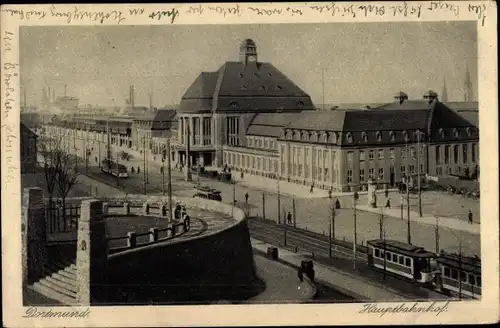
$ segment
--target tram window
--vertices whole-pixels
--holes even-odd
[[[446,267],[444,267],[444,276],[446,277],[450,277],[450,268]]]
[[[386,259],[389,261],[391,261],[391,253],[388,253],[387,251],[386,255]]]
[[[409,266],[410,268],[411,264],[410,258],[405,258],[405,264],[408,268]]]
[[[469,281],[469,282],[471,285],[475,285],[475,276],[471,274],[468,275]]]
[[[393,254],[393,262],[398,263],[398,255],[397,254]]]
[[[476,276],[476,283],[478,287],[481,287],[481,276]]]
[[[458,280],[458,273],[456,269],[452,269],[451,272],[451,278],[457,280]]]
[[[466,273],[462,271],[461,270],[460,278],[461,276],[461,281],[463,282],[467,282],[467,273]]]
[[[404,257],[403,256],[399,256],[399,263],[400,265],[404,265]]]
[[[380,257],[380,251],[377,249],[375,249],[375,257]]]

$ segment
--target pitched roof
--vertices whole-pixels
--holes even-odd
[[[295,129],[313,130],[332,131],[342,131],[345,117],[347,110],[332,110],[330,111],[306,111],[301,113],[295,117],[296,118],[286,125],[286,128]]]
[[[176,120],[177,111],[173,109],[161,109],[156,112],[156,114],[152,124],[151,130],[168,130],[172,128],[173,124]]]
[[[387,130],[401,130],[422,129],[426,129],[429,114],[429,110],[425,109],[403,110],[368,110],[346,111],[346,117],[343,128],[344,131],[364,131]]]
[[[259,113],[255,115],[246,132],[247,135],[265,136],[272,137],[280,137],[282,128],[292,120],[301,113]]]
[[[217,72],[202,72],[185,93],[181,101],[180,112],[210,111],[214,109],[224,111],[260,111],[265,112],[281,110],[286,111],[315,109],[309,96],[293,82],[270,63],[259,63],[227,62],[221,66]]]
[[[414,110],[423,109],[428,110],[434,108],[434,106],[436,102],[430,102],[426,100],[406,100],[402,102],[402,103],[398,101],[390,103],[377,107],[377,109],[392,110]]]

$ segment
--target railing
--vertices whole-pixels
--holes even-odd
[[[47,223],[47,227],[48,233],[62,233],[76,231],[78,227],[78,220],[80,216],[80,206],[77,205],[67,204],[64,207],[60,201],[52,201],[47,204],[45,211],[45,218]]]

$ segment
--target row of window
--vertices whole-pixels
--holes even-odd
[[[224,163],[226,163],[230,166],[241,168],[253,169],[270,173],[278,173],[278,161],[274,159],[264,157],[234,153],[224,153]]]
[[[481,287],[481,277],[480,275],[476,275],[462,271],[461,270],[460,277],[462,283],[467,283],[473,286],[476,286]],[[457,269],[446,267],[444,267],[443,274],[444,277],[454,280],[458,281],[459,279],[458,275],[459,271]]]
[[[227,117],[226,120],[226,136],[227,144],[231,146],[238,146],[240,145],[239,132],[239,117]]]
[[[385,173],[384,168],[378,168],[378,173],[379,174],[375,175],[375,168],[368,168],[368,176],[366,181],[370,180],[384,180],[385,177],[384,174]],[[353,180],[353,171],[352,167],[347,169],[347,182],[352,184]],[[359,169],[359,182],[365,182],[365,169]],[[410,176],[416,174],[415,165],[409,165],[408,167]],[[401,175],[406,175],[406,166],[400,166],[400,171]],[[420,173],[423,174],[425,173],[424,168],[424,164],[420,164]]]
[[[393,252],[385,251],[385,255],[386,261],[391,262],[408,267],[411,267],[411,258],[402,255],[391,253]],[[377,258],[383,259],[384,257],[384,252],[383,250],[375,249],[374,252],[374,256]]]
[[[352,164],[355,152],[350,151],[347,154],[347,161]],[[368,150],[368,160],[374,160],[376,152],[375,150]],[[359,161],[363,162],[366,160],[366,156],[365,151],[361,150],[359,153]],[[384,149],[377,149],[377,159],[384,159]],[[388,152],[390,160],[395,158],[395,148],[389,148]],[[416,158],[416,151],[415,147],[408,147],[412,158]],[[401,155],[402,159],[406,159],[407,155],[407,151],[404,147],[401,151]],[[425,151],[425,147],[422,146],[420,149],[420,156],[424,156]]]
[[[462,156],[461,156],[463,165],[468,163],[468,144],[462,144],[461,147]],[[460,145],[453,145],[453,159],[455,164],[458,164],[460,160],[459,153],[460,155]],[[451,146],[447,144],[444,148],[444,164],[450,164],[450,152]],[[435,153],[435,158],[436,164],[443,164],[442,161],[441,146],[436,146]],[[476,161],[476,148],[477,146],[474,142],[471,146],[471,160],[474,164]]]
[[[436,168],[436,176],[441,176],[445,174],[449,175],[453,174],[457,174],[462,175],[462,174],[470,176],[475,171],[471,171],[468,166],[462,166],[464,167],[459,166],[454,168],[450,166],[444,166],[446,167],[439,166],[437,167]],[[472,169],[475,170],[477,169]]]
[[[248,147],[266,149],[277,149],[277,144],[275,140],[268,138],[251,137],[247,137],[247,145]]]

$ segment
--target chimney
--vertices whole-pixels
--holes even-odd
[[[438,95],[434,91],[430,90],[428,92],[424,94],[423,98],[426,99],[431,103],[438,100]]]
[[[400,104],[404,103],[403,102],[408,100],[408,95],[405,93],[401,91],[397,93],[394,98],[395,100],[399,101]]]

